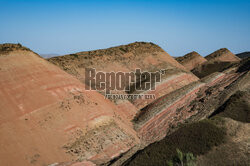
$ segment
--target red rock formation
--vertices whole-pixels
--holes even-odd
[[[118,108],[109,100],[105,100],[101,94],[93,91],[85,91],[85,85],[72,76],[28,50],[15,45],[4,46],[0,47],[5,51],[0,52],[0,136],[1,134],[0,142],[1,146],[0,153],[0,165],[47,165],[55,163],[66,162],[74,160],[88,160],[97,163],[107,162],[125,152],[130,148],[137,144],[139,140],[127,121],[123,123],[124,120],[120,117]]]
[[[199,81],[192,83],[186,86],[171,93],[165,95],[145,107],[138,113],[133,121],[135,130],[138,132],[138,135],[143,143],[147,145],[153,142],[161,140],[172,128],[194,116],[196,121],[208,116],[225,101],[227,97],[239,88],[236,83],[246,72],[235,72],[238,70],[229,70],[229,69],[222,73],[217,72],[210,75],[204,78]],[[238,88],[232,88],[222,93],[225,89],[231,86],[233,83]],[[247,85],[246,83],[243,84]]]
[[[177,57],[176,60],[181,64],[188,70],[192,70],[193,69],[199,65],[207,61],[206,59],[201,56],[201,55],[194,51],[192,52],[187,54],[182,57]]]
[[[112,71],[116,72],[119,71],[128,72],[135,71],[136,68],[140,68],[142,72],[145,71],[154,72],[163,69],[167,70],[166,75],[162,77],[162,82],[157,85],[156,91],[148,91],[143,93],[156,95],[156,99],[164,95],[182,87],[194,81],[198,81],[198,78],[188,71],[180,64],[173,58],[162,49],[158,46],[152,43],[138,42],[125,45],[104,49],[86,52],[83,52],[47,59],[51,62],[57,65],[64,70],[69,73],[75,76],[84,83],[85,81],[85,68],[94,68],[98,71],[110,72]],[[137,111],[145,106],[155,100],[140,100],[132,101],[133,104],[129,103],[129,101],[122,101],[116,100],[115,102],[126,117],[130,120],[132,119]],[[118,92],[122,94],[125,94],[125,92]],[[134,94],[139,92],[131,92]]]
[[[209,87],[214,85],[215,84],[219,81],[220,81],[225,78],[226,74],[220,72],[216,72],[212,74],[209,74],[211,75],[205,77],[202,79],[200,80],[205,83],[206,83],[206,86],[210,86]]]
[[[145,144],[148,144],[162,139],[167,134],[167,130],[172,126],[182,122],[198,112],[194,112],[196,111],[189,112],[189,108],[180,112],[178,110],[186,105],[197,97],[197,92],[206,84],[197,82],[186,86],[186,87],[182,88],[160,98],[154,102],[143,109],[137,116],[134,121],[136,131],[137,131],[140,138]]]
[[[160,62],[161,55],[166,53],[154,51],[160,49],[156,46],[151,47],[146,43],[147,47],[142,49],[137,43],[131,46],[138,48],[126,54],[131,64],[127,66],[123,59],[116,61],[116,66],[112,66],[113,62],[107,59],[114,57],[103,56],[107,60],[107,64],[101,64],[102,60],[97,57],[108,50],[97,51],[94,56],[76,54],[64,57],[53,59],[53,63],[60,63],[57,65],[73,75],[68,74],[56,66],[46,61],[28,49],[18,45],[0,45],[0,142],[1,146],[0,153],[0,165],[44,165],[73,166],[84,165],[89,166],[107,163],[123,154],[128,154],[130,150],[134,152],[146,145],[161,139],[174,127],[188,119],[201,119],[208,116],[220,105],[219,98],[227,96],[230,90],[222,94],[222,90],[236,84],[232,89],[237,89],[237,79],[241,77],[247,69],[247,61],[241,69],[245,71],[241,73],[235,73],[240,67],[236,65],[233,70],[229,69],[222,73],[216,73],[199,80],[189,72],[179,68],[171,58],[166,61]],[[153,71],[155,66],[166,69],[166,73],[162,77],[162,82],[156,85],[156,91],[152,92],[156,95],[156,100],[136,100],[131,103],[127,101],[116,101],[117,105],[106,99],[98,92],[85,90],[85,85],[73,76],[77,76],[82,82],[84,79],[81,74],[85,70],[81,67],[90,64],[91,68],[100,65],[99,69],[108,71],[115,70],[128,71],[138,66]],[[77,56],[83,59],[90,59],[87,64],[83,61],[78,62]],[[126,51],[127,47],[119,47],[114,50]],[[141,93],[152,93],[149,91]],[[130,119],[134,119],[132,124]]]
[[[146,91],[141,94],[154,94],[156,98],[154,99],[146,99],[148,100],[142,99],[138,99],[131,102],[136,106],[138,110],[141,109],[151,103],[155,100],[178,89],[179,89],[193,82],[199,80],[191,74],[187,73],[179,72],[181,73],[176,73],[172,75],[170,75],[164,79],[164,77],[161,82],[162,83],[157,84],[155,91]]]

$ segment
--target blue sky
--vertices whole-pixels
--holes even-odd
[[[109,47],[139,41],[144,41],[153,42],[159,45],[172,56],[181,56],[194,50],[204,56],[220,48],[225,47],[229,48],[232,52],[237,53],[245,51],[250,51],[250,0],[191,0],[187,1],[183,0],[123,0],[84,0],[86,1],[75,0],[0,0],[0,43],[20,43],[41,54],[52,53],[64,54]]]

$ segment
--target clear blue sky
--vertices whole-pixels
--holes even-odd
[[[20,43],[41,54],[52,53],[65,54],[88,50],[103,48],[130,43],[136,41],[148,41],[156,43],[173,56],[181,56],[193,50],[197,51],[204,56],[222,47],[226,47],[235,53],[246,51],[250,51],[250,0],[191,0],[187,1],[181,0],[126,0],[82,0],[60,0],[0,0],[0,43]]]

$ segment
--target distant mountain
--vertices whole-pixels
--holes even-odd
[[[48,54],[40,54],[40,56],[42,56],[44,58],[49,58],[53,57],[60,56],[60,54],[50,53]]]
[[[243,52],[235,55],[240,58],[241,58],[241,59],[250,57],[250,52]]]

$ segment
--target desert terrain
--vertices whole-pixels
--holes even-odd
[[[86,51],[48,58],[44,58],[28,48],[19,44],[0,44],[0,141],[1,145],[0,154],[0,165],[13,166],[19,165],[36,166],[83,166],[106,165],[153,165],[246,165],[250,164],[250,123],[250,97],[250,60],[247,52],[240,54],[235,54],[225,47],[205,56],[194,51],[181,57],[174,58],[156,44],[147,42],[135,42],[130,44],[90,51]],[[164,71],[161,75],[161,81],[155,85],[155,90],[138,91],[132,88],[129,92],[118,90],[114,93],[126,95],[131,94],[152,94],[156,98],[148,99],[106,99],[102,91],[91,91],[87,90],[85,73],[87,68],[94,68],[99,71],[108,72],[129,72],[138,69],[150,72]],[[146,80],[135,80],[135,85]]]

